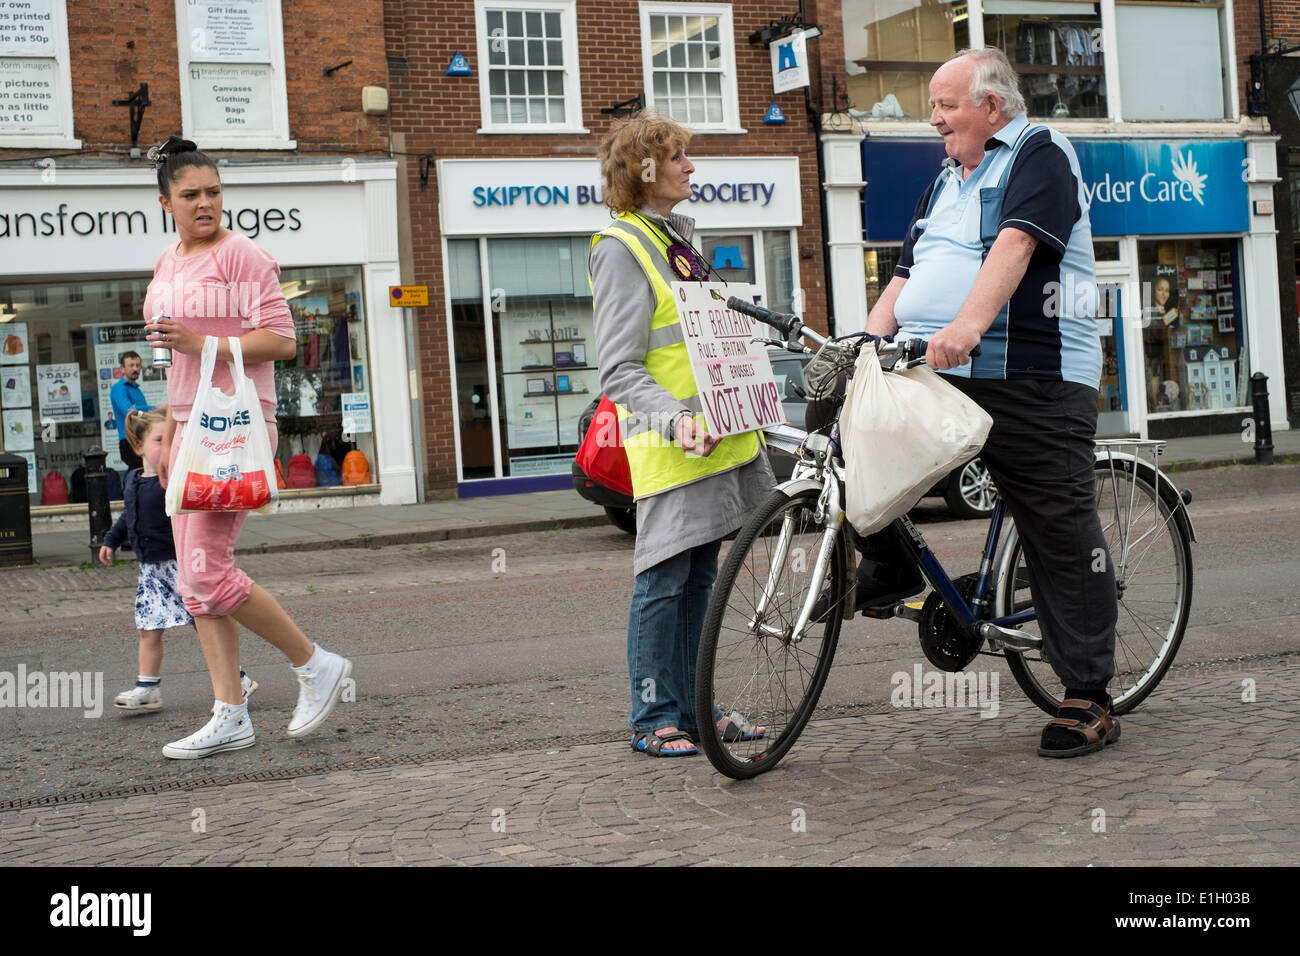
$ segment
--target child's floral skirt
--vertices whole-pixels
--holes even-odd
[[[155,630],[192,624],[193,618],[185,607],[177,586],[178,569],[176,559],[155,563],[140,563],[135,612],[136,627],[140,630]]]

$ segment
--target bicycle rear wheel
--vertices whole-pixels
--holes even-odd
[[[1114,714],[1121,715],[1135,708],[1153,691],[1173,662],[1189,619],[1192,590],[1192,566],[1189,536],[1174,516],[1172,504],[1158,495],[1155,472],[1127,460],[1100,460],[1095,465],[1098,508],[1105,537],[1115,567],[1119,614],[1116,627],[1115,676],[1111,684]],[[1006,651],[1009,669],[1028,697],[1043,710],[1054,715],[1064,696],[1064,687],[1040,651]],[[1018,533],[1012,525],[1008,530],[997,595],[996,613],[999,617],[1033,606]],[[1037,625],[1031,622],[1024,630],[1038,634]]]
[[[833,548],[822,594],[837,595],[819,621],[811,622],[797,640],[793,631],[809,590],[824,530],[813,518],[820,492],[811,488],[791,496],[776,490],[737,535],[715,583],[698,651],[696,682],[696,713],[701,732],[701,746],[716,770],[732,778],[747,779],[773,768],[791,748],[814,711],[833,658],[842,621],[840,609],[848,579],[842,548]],[[707,733],[710,712],[716,719],[735,713],[753,726],[767,729],[762,739],[725,741],[717,733]]]

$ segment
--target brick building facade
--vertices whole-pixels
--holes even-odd
[[[213,4],[33,0],[0,18],[0,176],[0,329],[4,334],[4,449],[28,458],[33,504],[54,506],[76,492],[82,455],[96,444],[109,451],[109,466],[121,471],[117,425],[109,399],[122,351],[137,351],[146,358],[142,384],[149,403],[166,400],[161,370],[151,368],[141,329],[144,292],[160,254],[176,237],[160,206],[147,148],[181,132],[220,162],[227,227],[247,235],[275,256],[298,333],[299,355],[276,368],[279,463],[287,474],[294,454],[323,466],[323,481],[347,449],[363,452],[370,479],[347,492],[394,502],[416,500],[407,376],[383,373],[407,364],[402,314],[388,307],[387,286],[398,282],[397,167],[389,156],[389,118],[383,110],[363,111],[362,88],[387,88],[387,67],[381,0],[348,3],[242,0]],[[293,508],[295,495],[322,494],[300,460],[294,469],[304,490],[287,494],[282,506]],[[71,399],[59,406],[41,387],[52,376],[71,389]]]
[[[1280,289],[1279,316],[1283,331],[1282,353],[1285,369],[1285,379],[1269,381],[1270,393],[1286,395],[1286,415],[1291,427],[1300,427],[1300,6],[1286,0],[1267,0],[1262,4],[1240,4],[1235,8],[1238,74],[1241,78],[1242,111],[1266,117],[1272,133],[1277,134],[1276,155],[1277,184],[1274,190],[1275,219],[1277,228],[1277,270]]]
[[[707,40],[704,56],[718,55],[722,93],[725,131],[711,132],[697,124],[689,151],[706,192],[677,210],[697,218],[705,254],[741,267],[722,270],[730,276],[755,275],[755,260],[764,260],[769,302],[800,305],[812,324],[825,327],[826,297],[816,136],[810,126],[803,89],[774,96],[769,51],[747,40],[775,14],[752,4],[660,4],[621,0],[504,4],[418,0],[387,0],[384,6],[395,148],[401,165],[403,224],[410,258],[402,260],[405,279],[429,286],[430,306],[419,310],[417,334],[427,486],[431,493],[458,485],[461,494],[564,485],[576,436],[576,414],[599,389],[590,330],[584,259],[590,234],[609,218],[590,192],[599,187],[596,147],[613,119],[601,110],[646,93],[653,55],[647,31],[676,17],[721,16],[721,33],[707,33],[709,21],[674,20],[683,48]],[[505,91],[527,64],[528,40],[513,50],[509,45],[520,30],[564,59],[564,131],[517,131],[518,123],[494,123],[494,82]],[[530,206],[509,222],[486,193],[486,205],[469,198],[474,184],[498,174],[518,184],[565,182],[548,214]],[[519,299],[534,319],[545,298],[552,326],[559,308],[585,333],[543,355],[512,329]],[[564,295],[542,278],[511,286],[509,262],[523,263],[532,256],[567,269]],[[792,213],[766,224],[763,207],[748,189],[728,189],[732,180],[772,182]],[[713,182],[751,211],[719,217],[722,201],[704,202]],[[525,17],[515,26],[494,16],[497,8],[534,11],[536,34]],[[815,40],[809,44],[814,99],[824,83]],[[798,289],[775,290],[777,270],[789,271]],[[783,126],[763,123],[773,101],[787,117]],[[462,54],[469,75],[447,75],[456,53]],[[740,258],[719,259],[711,235]],[[502,48],[494,65],[490,43],[495,28]],[[546,416],[546,426],[514,417],[522,414]],[[481,289],[465,270],[488,278]]]
[[[1278,115],[1260,116],[1248,108],[1249,58],[1261,45],[1259,3],[1012,3],[978,0],[959,6],[918,0],[882,6],[825,0],[821,17],[842,19],[843,73],[849,102],[824,118],[828,240],[833,260],[834,312],[847,315],[864,311],[890,280],[915,199],[934,179],[945,153],[929,122],[927,84],[935,69],[958,49],[988,45],[1002,48],[1017,71],[1030,122],[1048,124],[1068,137],[1076,149],[1089,205],[1099,290],[1098,314],[1104,366],[1098,397],[1099,435],[1160,438],[1238,432],[1250,410],[1251,374],[1261,371],[1269,377],[1273,426],[1300,422],[1300,390],[1290,240],[1275,185],[1283,177],[1277,151]],[[1263,37],[1270,43],[1295,31],[1296,4],[1282,0],[1265,0]],[[1288,99],[1280,92],[1269,101],[1278,108]],[[852,241],[863,239],[855,257]]]

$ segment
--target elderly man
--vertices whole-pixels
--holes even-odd
[[[132,408],[147,411],[152,407],[137,384],[142,371],[142,359],[138,353],[132,350],[122,353],[119,359],[122,370],[122,374],[110,389],[110,398],[115,422],[119,435],[119,446],[121,458],[129,470],[142,467],[142,459],[135,453],[126,437],[125,427],[127,415]]]
[[[960,52],[936,71],[930,84],[931,123],[943,137],[948,157],[939,176],[919,201],[893,276],[868,318],[868,332],[929,339],[926,361],[987,410],[995,422],[982,456],[1021,533],[1034,601],[1044,641],[1044,655],[1067,689],[1059,715],[1044,728],[1038,753],[1061,758],[1096,751],[1120,737],[1106,688],[1113,675],[1117,606],[1114,574],[1095,504],[1093,457],[1101,351],[1095,320],[1096,290],[1088,209],[1076,155],[1067,138],[1045,126],[1030,126],[1014,72],[1002,51],[990,49]],[[982,355],[967,358],[977,343]]]

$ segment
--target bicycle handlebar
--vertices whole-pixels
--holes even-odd
[[[742,313],[777,330],[789,341],[800,335],[820,346],[826,343],[825,338],[805,327],[797,315],[772,311],[735,296],[730,296],[726,302],[728,308]],[[910,366],[922,362],[929,342],[919,339],[912,339],[899,343],[883,344],[877,349],[883,354],[905,350],[917,357],[906,363]],[[969,354],[973,359],[982,353],[978,343]]]
[[[788,313],[781,313],[766,309],[756,304],[732,295],[726,302],[728,308],[740,312],[781,332],[785,339],[790,340],[801,334],[820,345],[824,343],[825,339],[805,328],[797,315]]]

